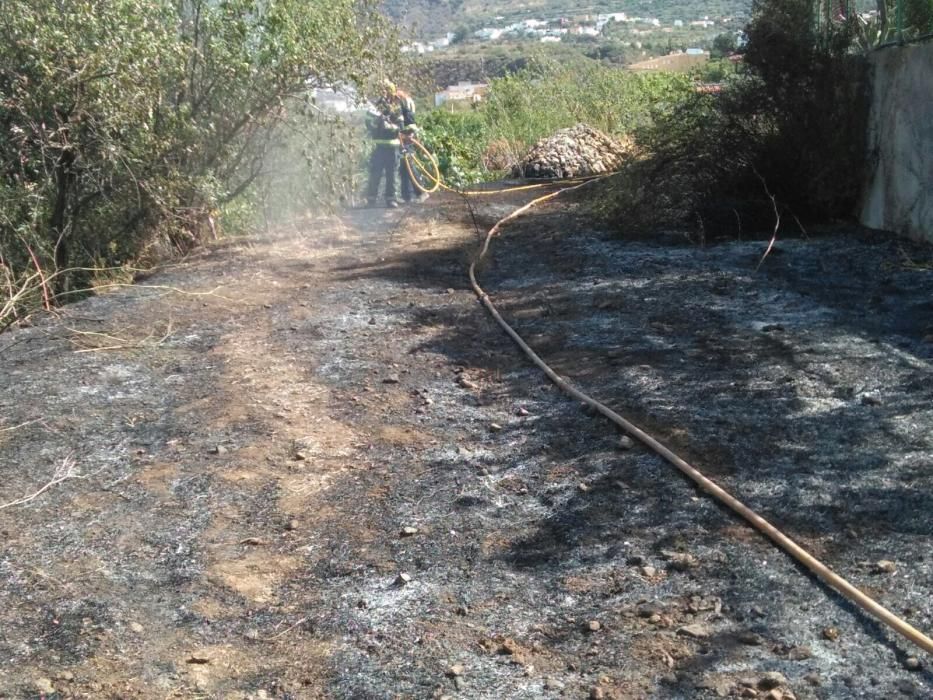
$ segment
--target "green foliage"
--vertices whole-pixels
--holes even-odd
[[[493,81],[485,100],[474,109],[464,112],[451,112],[448,106],[429,113],[421,122],[424,131],[423,140],[438,156],[442,171],[446,178],[459,185],[502,176],[539,139],[556,131],[582,122],[611,134],[622,136],[644,129],[693,92],[693,79],[685,75],[658,73],[635,73],[581,59],[570,64],[536,56],[529,59],[527,68]]]
[[[197,244],[220,209],[246,211],[235,201],[269,192],[270,156],[288,135],[322,121],[314,110],[294,110],[311,87],[341,82],[361,84],[397,60],[394,37],[370,0],[72,0],[7,0],[0,20],[5,40],[0,47],[0,279],[6,282],[6,298],[35,298],[20,283],[41,269],[57,293],[89,276],[74,268],[127,264],[161,234],[181,251]],[[310,142],[316,154],[311,163],[337,165],[325,130]],[[339,186],[311,188],[317,201],[333,201]]]
[[[760,119],[743,119],[742,95],[761,86],[759,79],[747,76],[735,76],[724,93],[717,95],[694,93],[655,117],[654,123],[637,134],[638,145],[649,157],[628,164],[612,186],[612,193],[603,209],[625,233],[642,233],[662,229],[694,227],[705,236],[730,235],[735,233],[737,220],[746,228],[757,228],[754,214],[748,210],[761,202],[764,192],[753,171],[757,162],[757,149],[762,141],[775,133],[775,121],[766,114],[757,115]]]
[[[445,182],[456,187],[463,187],[489,178],[491,174],[485,167],[483,156],[489,141],[489,133],[486,120],[480,112],[472,110],[466,111],[450,111],[443,109],[437,109],[430,112],[421,120],[422,142],[437,157],[441,174]]]
[[[854,44],[860,51],[867,52],[882,46],[902,42],[913,41],[933,35],[933,0],[877,0],[871,7],[877,10],[871,17],[860,15],[851,19],[852,32],[854,36]],[[830,27],[832,22],[823,22]]]
[[[928,35],[933,33],[933,0],[900,0],[904,5],[903,11],[904,19],[904,24],[907,31],[907,38],[912,38],[915,36]]]
[[[817,9],[811,0],[760,0],[747,30],[749,40],[745,55],[746,73],[733,76],[720,96],[698,95],[655,119],[653,126],[638,135],[650,158],[632,168],[618,188],[614,216],[627,229],[666,227],[688,224],[709,235],[733,235],[738,232],[773,227],[775,203],[786,215],[783,220],[804,219],[824,221],[851,215],[862,183],[867,106],[864,58],[851,52],[852,34],[846,22],[821,31],[814,21]]]
[[[803,216],[841,217],[850,214],[860,191],[864,169],[864,137],[867,127],[867,80],[865,59],[853,50],[853,23],[841,23],[814,35],[812,31],[813,0],[762,0],[747,31],[749,41],[746,62],[762,80],[760,89],[747,91],[743,105],[745,118],[755,118],[760,114],[774,115],[775,134],[761,144],[761,173],[770,179],[777,195]]]
[[[27,249],[49,267],[82,264],[123,254],[127,245],[121,236],[134,220],[123,205],[147,196],[137,178],[151,167],[149,160],[168,147],[160,127],[172,118],[171,114],[157,124],[167,82],[180,77],[184,58],[176,49],[174,34],[162,8],[131,0],[111,0],[103,8],[92,3],[68,3],[62,12],[56,2],[13,0],[6,4],[2,21],[6,40],[0,49],[0,78],[5,99],[0,105],[0,123],[4,137],[0,145],[0,165],[4,178],[0,243],[8,269],[33,263]],[[159,177],[145,180],[154,190],[164,185]]]
[[[699,65],[689,73],[700,83],[722,83],[732,78],[737,72],[737,66],[727,59],[711,59]]]
[[[492,137],[527,146],[559,129],[583,122],[611,134],[629,134],[651,123],[656,112],[662,111],[692,90],[692,80],[685,76],[666,73],[634,73],[603,65],[569,66],[536,60],[527,70],[494,81],[483,109]]]
[[[620,41],[602,41],[597,46],[589,48],[585,51],[585,55],[590,58],[611,64],[621,66],[630,62],[630,54],[632,50]]]
[[[723,33],[716,36],[713,40],[710,52],[712,58],[721,58],[733,54],[737,49],[737,40],[735,34],[731,33]]]

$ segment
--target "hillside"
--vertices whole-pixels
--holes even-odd
[[[527,0],[521,3],[515,3],[504,0],[384,0],[385,11],[394,19],[417,35],[427,37],[447,31],[468,30],[496,22],[508,22],[531,18],[578,17],[595,14],[624,12],[631,15],[655,17],[662,21],[687,20],[704,18],[747,17],[751,6],[751,0],[687,0],[681,3],[670,0]]]

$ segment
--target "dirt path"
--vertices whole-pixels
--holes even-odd
[[[929,658],[907,671],[911,650],[829,593],[640,449],[620,449],[619,436],[563,398],[518,356],[469,293],[464,270],[477,237],[456,201],[435,200],[417,213],[355,214],[263,240],[226,243],[129,288],[68,307],[60,319],[0,337],[0,505],[34,493],[56,475],[74,475],[27,503],[0,509],[0,698],[464,698],[925,697],[933,693]],[[510,317],[559,369],[661,435],[921,629],[933,629],[933,272],[906,262],[933,258],[927,250],[853,237],[787,242],[760,276],[752,273],[760,242],[701,249],[679,243],[623,242],[584,229],[562,203],[511,228],[483,275]],[[483,202],[480,224],[509,212],[508,201]],[[880,559],[893,560],[895,572],[876,573]]]

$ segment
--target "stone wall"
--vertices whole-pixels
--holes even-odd
[[[918,239],[933,241],[933,41],[922,44],[888,48],[877,52],[871,57],[872,95],[868,143],[870,164],[868,181],[862,199],[860,221],[868,227],[893,231]]]

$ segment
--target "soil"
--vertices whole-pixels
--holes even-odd
[[[0,698],[388,699],[393,698],[885,698],[933,696],[933,660],[825,588],[738,520],[702,496],[666,464],[563,396],[522,357],[477,303],[464,274],[482,229],[529,194],[476,199],[477,229],[458,198],[435,197],[417,209],[351,212],[256,238],[224,241],[131,287],[100,294],[0,338]],[[704,248],[675,235],[636,241],[591,228],[574,203],[558,200],[506,227],[479,276],[506,316],[560,373],[665,441],[843,575],[929,634],[933,621],[933,250],[876,233],[847,231],[782,241],[756,272],[764,241],[731,241]]]

